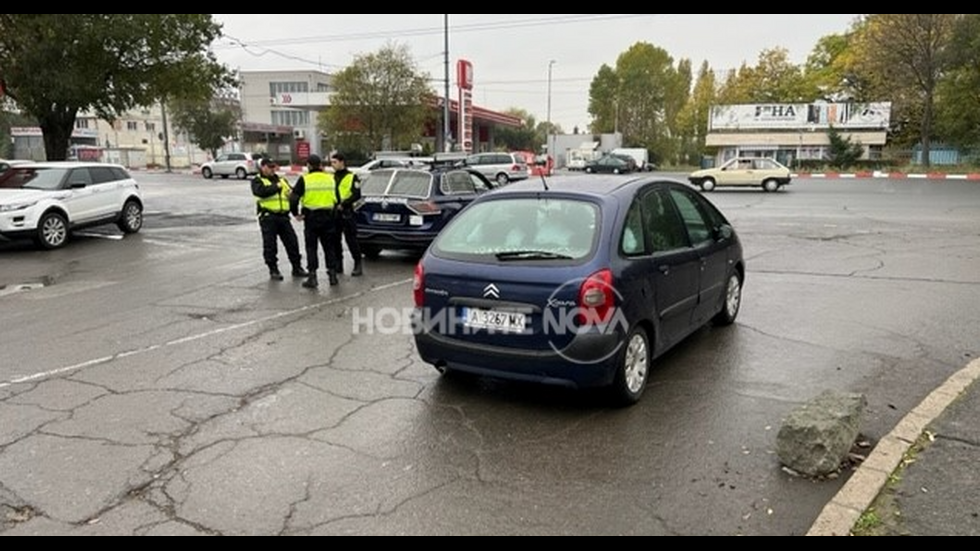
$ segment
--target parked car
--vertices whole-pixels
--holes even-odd
[[[138,185],[125,168],[120,165],[82,162],[52,162],[15,165],[0,176],[0,237],[7,239],[32,238],[40,248],[54,249],[64,246],[68,241],[73,230],[114,223],[125,234],[136,234],[143,225],[143,199]]]
[[[586,162],[583,169],[586,173],[627,174],[635,171],[635,161],[631,158],[621,155],[611,154],[607,154],[595,160]]]
[[[258,154],[239,152],[221,154],[214,160],[203,163],[201,167],[201,174],[206,179],[212,179],[215,175],[225,179],[232,176],[242,180],[259,173],[259,164],[262,156]]]
[[[653,360],[706,324],[731,325],[739,314],[746,266],[739,237],[724,215],[705,197],[686,183],[649,176],[627,179],[605,176],[569,176],[549,182],[547,190],[536,180],[514,184],[478,198],[445,227],[419,262],[414,277],[414,335],[420,357],[443,373],[458,372],[581,388],[602,387],[621,405],[637,403],[645,389]]]
[[[427,170],[415,168],[385,169],[375,170],[364,177],[361,187],[362,197],[357,208],[358,230],[358,241],[364,255],[369,258],[377,258],[384,249],[424,251],[449,220],[479,196],[496,186],[476,169],[444,167]]]
[[[759,157],[736,157],[726,162],[719,167],[699,170],[690,174],[688,178],[691,183],[706,192],[710,192],[717,187],[728,186],[757,186],[768,192],[774,192],[791,183],[792,178],[790,169],[771,158]]]
[[[511,182],[523,180],[529,178],[528,166],[521,155],[517,153],[489,152],[469,155],[464,162],[465,166],[478,170],[489,179],[493,180],[500,186],[505,185]]]
[[[32,163],[34,161],[22,160],[8,160],[0,159],[0,174],[2,174],[12,167],[12,166]]]
[[[372,160],[358,167],[351,168],[350,170],[362,178],[372,171],[388,168],[426,168],[430,166],[432,162],[432,158],[416,157],[406,157],[402,158],[381,158]]]

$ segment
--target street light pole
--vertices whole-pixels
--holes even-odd
[[[450,77],[449,46],[449,14],[444,14],[444,61],[445,83],[445,93],[443,109],[443,149],[445,153],[451,151],[450,99]]]
[[[548,64],[548,74],[547,97],[547,130],[546,139],[547,154],[552,156],[551,139],[552,131],[551,116],[552,94],[552,79],[553,65],[557,62],[554,60],[550,60]]]

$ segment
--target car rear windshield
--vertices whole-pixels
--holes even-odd
[[[392,196],[426,198],[430,196],[433,177],[431,173],[412,170],[377,170],[366,176],[361,187],[362,195],[379,196]]]
[[[453,257],[460,256],[523,260],[580,260],[591,256],[596,240],[599,214],[598,206],[589,201],[567,198],[535,197],[497,199],[474,204],[458,214],[451,224],[438,236],[433,246],[435,253]]]

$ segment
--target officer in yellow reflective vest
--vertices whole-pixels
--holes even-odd
[[[289,216],[291,188],[287,180],[276,173],[276,164],[270,159],[263,159],[260,163],[260,174],[255,177],[250,185],[256,201],[258,218],[262,236],[264,260],[269,269],[271,280],[280,281],[284,279],[278,267],[278,245],[281,240],[291,264],[293,277],[307,277],[308,273],[303,268],[297,236]]]
[[[333,175],[323,171],[321,158],[313,153],[307,161],[308,173],[298,179],[290,196],[290,210],[297,219],[304,222],[304,236],[306,245],[308,278],[303,284],[304,288],[314,289],[318,287],[317,272],[319,268],[318,247],[323,248],[330,286],[338,284],[336,251],[334,241],[339,237],[337,233],[336,208],[339,202]]]
[[[345,242],[354,262],[354,266],[351,275],[357,277],[363,275],[362,256],[357,237],[357,221],[354,207],[361,198],[361,183],[356,174],[351,172],[347,169],[345,156],[338,152],[331,154],[331,164],[334,171],[334,177],[337,187],[337,192],[340,200],[338,222],[338,237],[335,241],[337,251],[336,255],[338,262],[338,272],[343,273],[343,252],[342,241]]]

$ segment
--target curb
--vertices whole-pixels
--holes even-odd
[[[893,473],[899,466],[908,451],[936,418],[974,382],[980,378],[980,360],[975,360],[951,376],[905,416],[891,432],[881,440],[837,494],[824,508],[806,535],[811,536],[848,536],[859,519],[879,495]]]
[[[831,172],[825,173],[795,173],[790,176],[797,178],[824,179],[917,179],[940,180],[957,180],[980,181],[980,173],[956,174],[934,173],[920,173],[916,174],[896,173],[891,173],[876,171],[874,172],[842,173]]]

